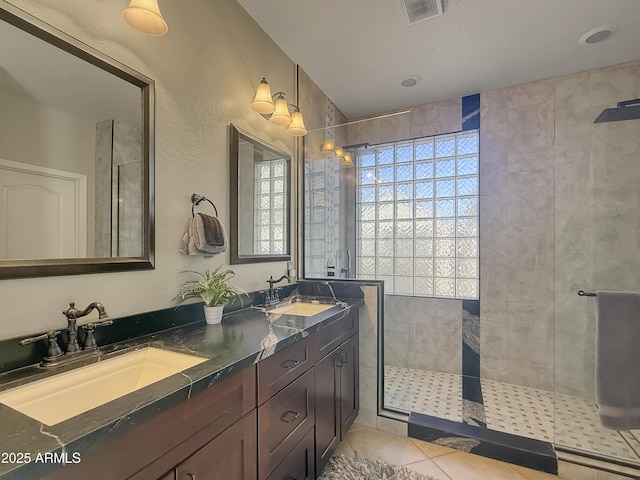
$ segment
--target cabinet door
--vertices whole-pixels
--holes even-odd
[[[340,441],[340,398],[339,357],[339,353],[337,348],[315,365],[315,395],[316,417],[316,469],[318,473],[322,471]]]
[[[290,453],[280,464],[268,478],[267,480],[315,480],[314,443],[314,431],[313,427]]]
[[[255,480],[257,476],[257,440],[256,429],[257,421],[255,409],[237,422],[182,463],[176,469],[176,480]]]
[[[340,371],[339,380],[340,378],[340,430],[341,434],[340,439],[342,440],[349,428],[353,423],[358,414],[359,406],[359,340],[358,335],[354,335],[338,348]]]

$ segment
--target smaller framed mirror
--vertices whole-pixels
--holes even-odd
[[[291,259],[290,223],[291,207],[290,185],[291,177],[291,155],[267,144],[258,138],[231,125],[230,131],[231,196],[230,251],[231,255],[230,264],[257,263],[275,261],[286,261]]]

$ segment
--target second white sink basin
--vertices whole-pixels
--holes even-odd
[[[267,313],[295,315],[300,316],[312,316],[334,307],[336,305],[324,304],[315,304],[299,302],[295,302],[290,304],[268,310]]]
[[[0,402],[49,426],[56,424],[140,389],[207,360],[205,358],[149,347],[107,360],[88,365],[0,393]]]

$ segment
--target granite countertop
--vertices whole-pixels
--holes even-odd
[[[60,463],[32,462],[38,457],[50,452],[65,456],[71,461],[74,454],[80,456],[104,442],[124,433],[145,421],[205,390],[226,378],[311,334],[323,324],[346,315],[363,304],[361,299],[345,301],[346,307],[339,305],[309,317],[281,314],[268,314],[263,309],[252,307],[225,315],[221,325],[207,325],[201,321],[119,343],[102,349],[100,355],[92,360],[105,360],[127,351],[151,346],[207,358],[208,360],[186,370],[84,413],[52,426],[45,425],[0,403],[0,424],[2,428],[2,444],[0,448],[0,478],[5,479],[37,478],[59,467]],[[54,369],[50,372],[33,366],[0,377],[0,390],[57,373],[62,369]],[[32,463],[22,463],[27,453]],[[322,303],[335,303],[328,300]]]

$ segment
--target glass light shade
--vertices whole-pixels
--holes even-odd
[[[304,125],[303,118],[301,113],[297,108],[293,113],[291,117],[291,122],[287,130],[287,133],[294,136],[303,136],[307,134],[307,131]]]
[[[289,112],[287,103],[282,94],[280,94],[276,100],[275,105],[275,109],[270,119],[271,122],[278,125],[289,125],[291,122],[291,117]]]
[[[328,156],[334,154],[335,148],[335,146],[333,140],[329,138],[326,138],[324,142],[321,150],[323,154]]]
[[[343,161],[342,163],[346,166],[350,166],[353,165],[352,157],[350,152],[346,151],[348,152],[344,152]]]
[[[344,152],[342,147],[340,146],[336,146],[334,152],[335,150],[335,155],[340,158],[343,158],[344,156]]]
[[[123,12],[123,16],[126,22],[133,28],[149,35],[160,36],[166,34],[168,30],[168,26],[164,20],[160,12],[157,0],[131,0],[129,5]]]
[[[273,113],[275,108],[272,98],[270,87],[264,77],[258,85],[255,97],[251,106],[258,113],[267,115]]]

